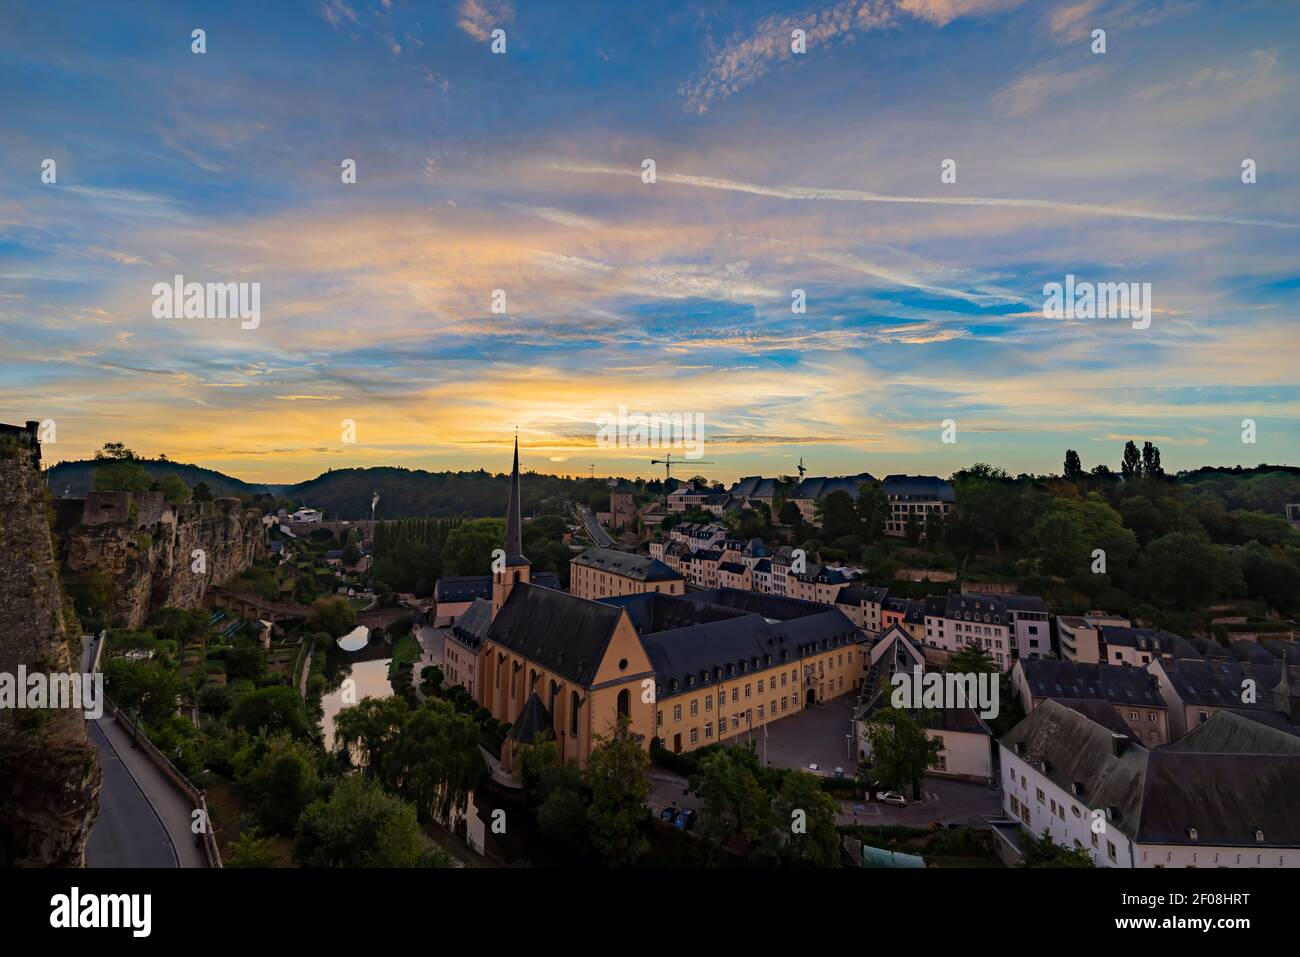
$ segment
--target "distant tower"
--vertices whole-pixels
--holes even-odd
[[[801,481],[803,480],[806,470],[801,457],[798,464],[797,469]]]
[[[373,523],[374,519],[375,509],[380,498],[379,494],[376,490],[372,495],[371,508],[372,515],[371,520]]]
[[[530,564],[522,552],[519,460],[518,453],[518,439],[516,435],[510,495],[506,520],[504,549],[505,553],[505,568],[501,571],[493,570],[492,613],[494,618],[505,602],[513,586],[518,583],[530,581]]]

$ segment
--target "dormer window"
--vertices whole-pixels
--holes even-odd
[[[1190,841],[1198,841],[1199,839],[1198,830],[1194,827],[1187,827],[1187,835]]]
[[[1256,843],[1264,843],[1264,832],[1260,829],[1254,829],[1254,835]]]

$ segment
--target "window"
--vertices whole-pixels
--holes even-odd
[[[1036,792],[1037,802],[1042,805],[1045,801],[1045,797],[1044,793],[1042,789],[1037,789]]]
[[[733,686],[731,699],[733,703],[737,703],[739,699],[739,688]]]
[[[673,708],[673,718],[674,722],[680,722],[682,715],[681,704],[676,704]]]
[[[696,744],[698,741],[698,728],[694,727],[690,729],[689,739],[691,744]]]
[[[711,712],[713,708],[713,699],[711,695],[705,695],[705,712]]]
[[[656,714],[656,726],[662,726],[663,722],[663,714],[662,710],[658,710]]]
[[[698,699],[691,699],[689,706],[689,711],[692,718],[698,714]]]
[[[1107,841],[1107,854],[1111,862],[1117,862],[1117,853],[1115,844],[1111,841]]]
[[[575,737],[579,735],[579,724],[578,713],[580,705],[580,700],[577,691],[572,691],[571,696],[570,719],[570,734]]]
[[[713,730],[713,726],[711,722],[706,722],[704,726],[704,737],[708,739],[712,738]]]
[[[619,692],[617,699],[617,713],[619,717],[630,716],[630,690],[624,689]]]
[[[744,695],[747,700],[751,697],[751,685],[747,683],[744,687]]]

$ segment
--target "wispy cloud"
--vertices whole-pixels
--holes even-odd
[[[975,206],[1038,209],[1083,215],[1179,222],[1214,223],[1294,229],[1297,224],[1285,221],[1204,214],[1164,212],[1136,207],[1008,197],[965,197],[892,195],[859,190],[793,186],[769,186],[747,182],[658,171],[656,181],[702,188],[732,191],[789,200],[810,200],[867,203],[894,203],[951,206]],[[639,170],[593,164],[557,163],[550,168],[565,172],[606,175],[640,176]]]
[[[514,10],[508,0],[462,0],[457,13],[457,26],[475,40],[486,41],[490,36],[491,30],[503,26],[514,18]]]

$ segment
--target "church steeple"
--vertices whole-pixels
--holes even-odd
[[[522,531],[518,439],[516,433],[510,495],[507,511],[503,560],[493,559],[493,587],[492,592],[493,618],[499,612],[514,585],[521,582],[528,582],[530,577],[530,564],[522,551]]]

